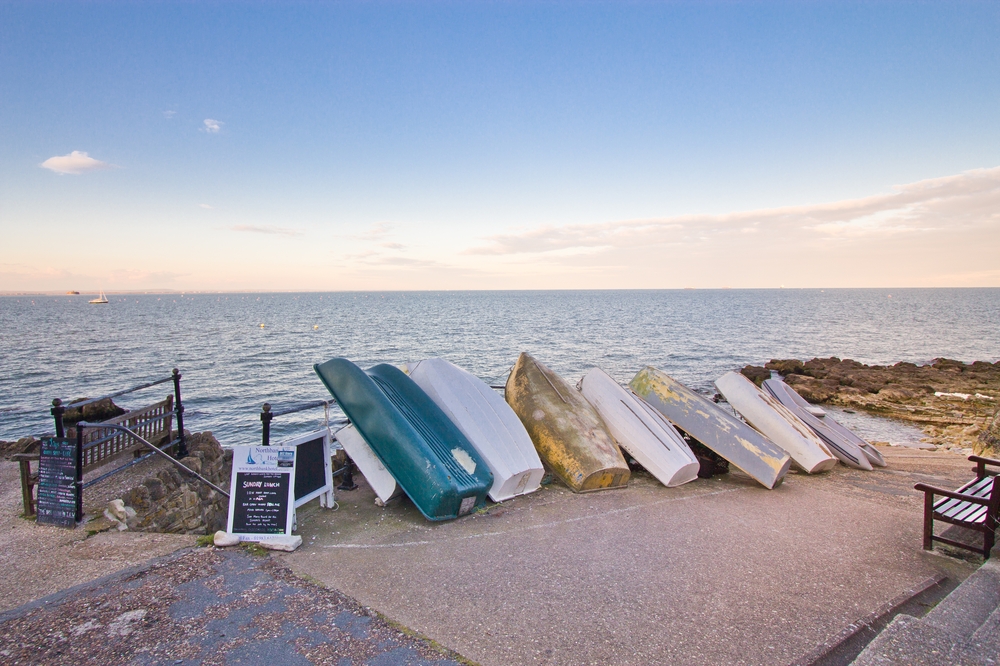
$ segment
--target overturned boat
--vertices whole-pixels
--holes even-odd
[[[751,427],[658,369],[647,366],[632,379],[629,386],[637,395],[662,414],[674,425],[769,489],[780,484],[789,468],[791,459],[786,452]]]
[[[574,492],[585,492],[626,486],[630,476],[630,471],[618,447],[598,414],[581,393],[552,371],[526,353],[521,353],[507,380],[505,394],[506,400],[523,424],[545,465]]]
[[[544,469],[530,437],[518,417],[500,394],[474,375],[442,358],[432,358],[407,364],[406,371],[410,377],[441,409],[462,432],[483,458],[493,475],[493,484],[489,491],[490,498],[497,502],[537,490],[544,474]]]
[[[715,381],[715,385],[731,406],[753,426],[790,455],[795,464],[808,473],[816,473],[831,470],[837,463],[837,458],[832,455],[823,441],[802,421],[768,393],[759,389],[748,379],[741,374],[730,371]]]
[[[313,368],[360,434],[403,490],[427,519],[436,521],[449,519],[464,515],[485,504],[486,495],[493,481],[492,475],[482,458],[465,436],[424,392],[398,368],[385,364],[377,365],[365,372],[347,359],[335,358]]]
[[[587,372],[578,385],[584,397],[594,406],[618,444],[651,474],[667,487],[674,487],[697,479],[700,463],[677,431],[664,417],[631,391],[625,389],[600,368],[594,368]]]
[[[848,466],[871,471],[873,465],[885,467],[886,463],[880,452],[872,445],[836,421],[821,408],[809,403],[790,386],[781,379],[774,378],[763,381],[764,388],[788,409],[795,414],[820,437],[825,441],[832,453]]]
[[[348,425],[334,433],[335,437],[346,453],[354,463],[378,498],[378,503],[382,505],[403,494],[401,489],[392,475],[353,425]]]

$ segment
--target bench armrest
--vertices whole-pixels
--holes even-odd
[[[18,453],[20,454],[15,454],[10,458],[14,461],[37,461],[41,458],[39,453]]]
[[[1000,467],[1000,460],[982,457],[976,455],[972,455],[968,457],[969,462],[970,461],[987,465],[997,466]]]
[[[960,493],[921,483],[914,485],[914,489],[922,491],[926,494],[937,495],[984,506],[988,506],[990,502],[990,497],[981,497]]]

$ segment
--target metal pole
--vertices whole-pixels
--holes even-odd
[[[184,430],[183,416],[184,408],[181,400],[180,381],[182,376],[177,368],[172,369],[172,376],[175,393],[175,409],[177,421],[179,444],[177,452],[177,458],[183,458],[187,456],[188,452]]]
[[[62,439],[65,435],[63,417],[65,411],[65,407],[63,407],[61,399],[55,398],[52,402],[52,407],[50,412],[54,418],[55,424],[56,436]]]
[[[260,415],[260,419],[262,423],[262,446],[269,446],[270,432],[270,424],[274,416],[271,412],[271,407],[269,403],[264,403],[262,407],[262,411]]]

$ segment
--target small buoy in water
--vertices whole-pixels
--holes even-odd
[[[265,329],[265,324],[263,323],[262,323],[258,326],[263,329],[264,327]]]
[[[318,325],[314,325],[313,329],[316,330],[318,329]]]

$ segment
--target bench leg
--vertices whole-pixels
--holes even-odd
[[[933,534],[933,494],[925,491],[924,514],[923,537],[923,550],[933,550],[932,538]]]

